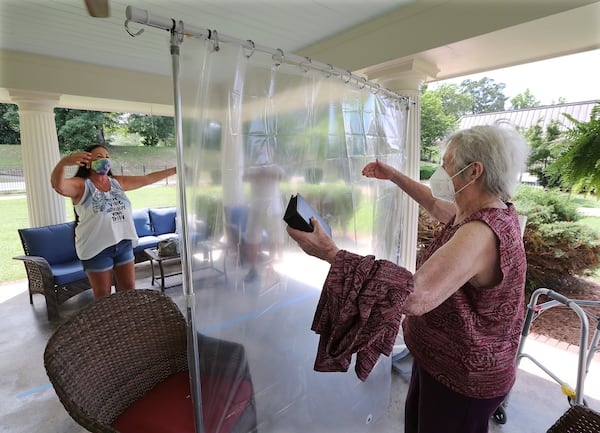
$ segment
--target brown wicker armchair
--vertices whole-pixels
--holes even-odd
[[[19,229],[18,230],[25,256],[15,256],[14,259],[23,261],[28,277],[30,304],[33,304],[33,294],[38,293],[44,295],[46,303],[48,316],[50,320],[59,318],[58,307],[70,298],[91,288],[91,285],[76,254],[74,238],[74,222],[40,227]]]
[[[600,414],[585,406],[579,405],[572,405],[546,433],[596,433],[600,432]]]
[[[51,382],[61,402],[73,419],[91,432],[176,432],[185,433],[194,431],[193,412],[189,388],[186,322],[178,307],[169,297],[155,290],[132,290],[117,293],[98,301],[82,310],[58,328],[47,344],[44,355],[44,363]],[[256,414],[251,380],[243,345],[199,335],[200,370],[202,395],[203,425],[206,433],[254,432],[256,428]],[[179,386],[176,394],[164,394],[165,386]]]

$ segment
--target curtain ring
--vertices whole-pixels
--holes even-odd
[[[375,88],[374,92],[372,89],[372,93],[376,95],[380,92],[381,88],[381,85],[379,83],[375,83],[373,87]]]
[[[366,79],[364,77],[361,77],[357,78],[357,85],[360,90],[364,89],[366,85]],[[360,83],[362,83],[362,87],[361,88]]]
[[[250,53],[248,54],[244,54],[247,59],[248,57],[248,59],[254,54],[255,50],[255,45],[254,41],[250,40],[247,40],[247,41],[250,45]]]
[[[272,59],[274,63],[274,66],[277,67],[281,66],[283,60],[284,54],[283,50],[279,48],[277,48],[278,53],[274,54],[273,53]]]
[[[347,70],[344,72],[348,74],[348,79],[346,80],[344,80],[344,74],[342,73],[340,77],[345,84],[349,83],[350,82],[352,77],[352,73],[348,70]]]
[[[178,36],[178,42],[181,43],[182,43],[185,35],[184,27],[184,23],[181,19],[179,22],[179,23],[181,31]]]
[[[136,37],[140,35],[144,32],[144,29],[142,28],[136,32],[134,34],[129,28],[129,24],[130,20],[128,19],[126,19],[124,23],[124,26],[128,34],[132,37]]]
[[[210,37],[210,38],[213,42],[213,47],[214,51],[218,52],[220,49],[218,35],[218,33],[216,29],[214,29],[211,34]]]
[[[333,74],[334,70],[334,68],[332,64],[327,64],[325,65],[329,67],[329,71],[325,72],[326,78],[330,78]]]
[[[300,63],[300,67],[306,74],[310,69],[310,65],[312,64],[312,60],[308,57],[305,57],[306,61]]]

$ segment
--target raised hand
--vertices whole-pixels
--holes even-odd
[[[385,180],[392,180],[396,173],[396,169],[386,164],[377,160],[374,162],[369,163],[362,169],[362,174],[366,177],[375,178]]]

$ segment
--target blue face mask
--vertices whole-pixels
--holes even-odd
[[[109,159],[98,159],[91,162],[91,169],[95,171],[97,174],[102,175],[106,175],[109,171],[111,167]]]

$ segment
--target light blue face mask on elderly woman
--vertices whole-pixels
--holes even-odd
[[[454,203],[456,195],[474,182],[474,180],[463,186],[459,191],[455,191],[454,185],[452,179],[472,165],[472,163],[470,163],[451,177],[441,165],[438,168],[429,179],[432,195],[436,198]]]
[[[109,159],[103,158],[104,159],[99,159],[92,161],[91,165],[91,169],[93,170],[100,175],[106,175],[109,171],[111,167],[110,161]]]

